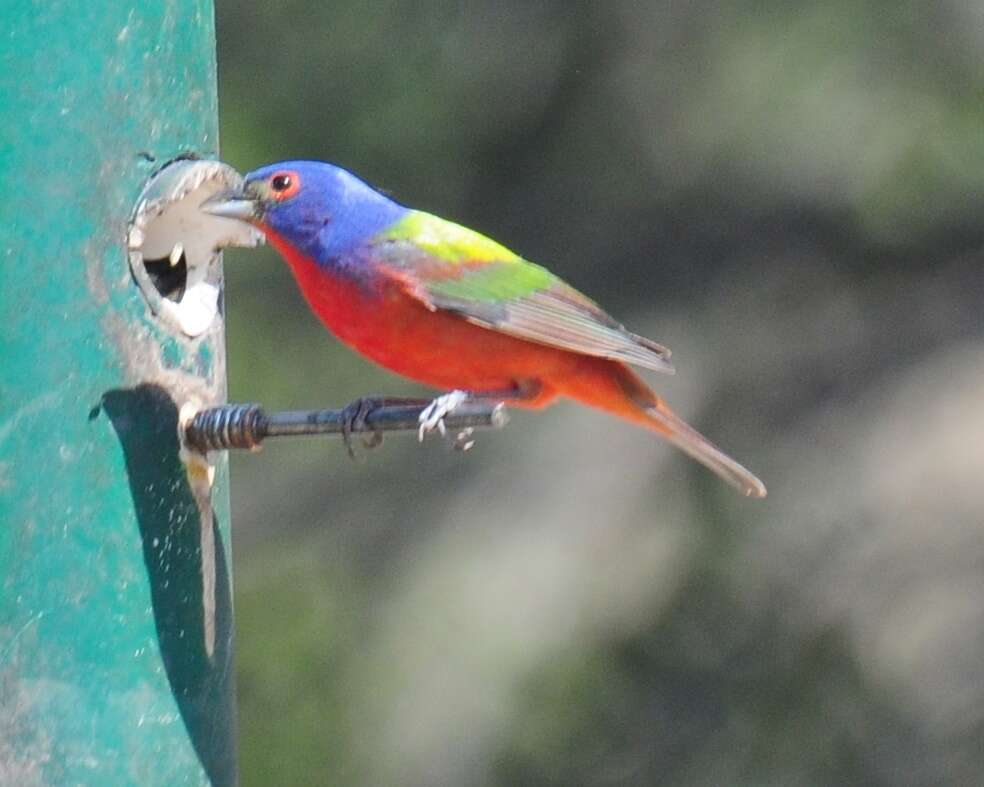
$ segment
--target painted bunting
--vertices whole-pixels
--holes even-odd
[[[213,197],[201,206],[208,213],[253,223],[285,259],[313,311],[340,340],[383,367],[427,385],[452,391],[436,400],[422,416],[422,431],[443,427],[442,418],[467,397],[504,401],[513,406],[541,409],[563,396],[609,413],[656,432],[749,496],[762,497],[767,493],[762,482],[674,414],[628,364],[672,374],[669,349],[625,329],[595,303],[543,267],[530,262],[483,235],[441,218],[402,206],[342,168],[320,161],[288,161],[264,167],[246,175],[242,188]]]

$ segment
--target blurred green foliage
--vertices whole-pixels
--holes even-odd
[[[467,457],[398,437],[356,464],[332,441],[277,445],[233,461],[242,779],[244,784],[970,784],[984,771],[984,641],[981,416],[984,158],[984,10],[975,2],[543,2],[218,3],[222,156],[243,171],[278,159],[308,157],[339,162],[404,201],[482,230],[590,293],[635,329],[673,347],[679,374],[658,384],[672,404],[766,479],[771,496],[761,504],[742,500],[669,448],[619,423],[569,407],[516,417],[505,433],[483,436]],[[226,254],[230,396],[275,408],[340,405],[362,394],[420,391],[339,348],[307,311],[284,265],[264,250]]]

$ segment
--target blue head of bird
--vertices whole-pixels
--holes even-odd
[[[324,162],[299,160],[280,162],[262,167],[247,174],[241,188],[214,196],[202,205],[203,210],[213,215],[246,221],[255,225],[269,235],[274,234],[309,258],[325,264],[356,247],[398,220],[406,213],[406,209],[343,168]]]

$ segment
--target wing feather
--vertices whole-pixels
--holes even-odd
[[[430,308],[450,311],[473,323],[525,339],[587,355],[608,358],[672,374],[669,349],[627,330],[595,303],[544,268],[526,261],[478,233],[427,214],[413,213],[412,226],[395,228],[373,242],[369,252],[378,269],[401,282],[407,292]]]

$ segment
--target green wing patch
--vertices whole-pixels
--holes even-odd
[[[450,299],[498,303],[525,297],[547,289],[559,282],[556,276],[540,266],[520,260],[508,263],[484,262],[478,265],[466,265],[457,277],[432,280],[426,283],[428,292],[435,296]]]

